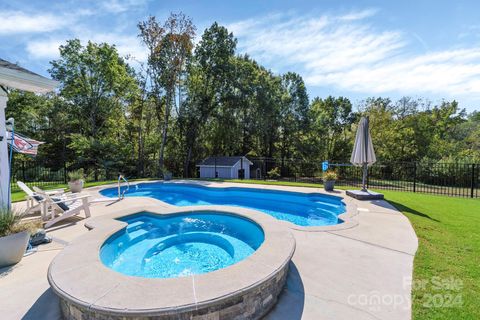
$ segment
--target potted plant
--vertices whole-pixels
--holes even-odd
[[[327,171],[323,173],[323,175],[324,189],[327,191],[333,191],[334,189],[335,181],[336,181],[338,177],[335,171]]]
[[[68,184],[71,192],[73,193],[77,193],[81,192],[83,188],[84,182],[83,177],[84,179],[84,174],[83,169],[79,169],[79,170],[72,171],[68,173],[69,179],[69,180]]]
[[[22,258],[27,248],[31,233],[36,231],[41,224],[42,223],[39,221],[22,222],[21,219],[24,214],[8,208],[0,208],[0,268],[18,263]]]

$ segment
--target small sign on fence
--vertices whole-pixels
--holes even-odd
[[[329,163],[328,161],[324,161],[323,163],[322,161],[322,170],[323,172],[327,171],[329,167]]]

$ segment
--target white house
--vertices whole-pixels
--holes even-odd
[[[0,59],[0,207],[9,206],[9,171],[8,152],[6,136],[5,111],[8,99],[7,88],[16,89],[38,93],[43,93],[52,91],[58,86],[57,82],[46,78],[27,70],[7,61]]]
[[[197,165],[200,171],[200,178],[214,178],[235,179],[242,178],[241,169],[244,172],[243,177],[249,180],[250,176],[250,166],[254,164],[244,156],[225,156],[221,157],[211,157],[207,158],[198,164]]]

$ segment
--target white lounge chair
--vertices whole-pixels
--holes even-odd
[[[17,181],[17,185],[21,188],[20,189],[26,193],[27,209],[27,213],[32,212],[38,211],[42,211],[42,204],[45,199],[41,195],[36,192],[32,191],[25,183],[21,181]],[[56,189],[54,190],[43,191],[47,194],[53,196],[60,196],[64,193],[64,189]],[[33,187],[35,191],[36,191],[37,187]],[[44,212],[42,212],[42,217],[44,216]],[[40,190],[42,189],[37,188]]]
[[[65,189],[61,188],[63,189],[44,190],[36,186],[31,187],[36,194],[40,194],[45,193],[51,196],[57,197],[61,197],[72,193],[70,192],[65,192]]]
[[[50,220],[45,224],[45,228],[48,228],[60,221],[79,214],[83,210],[86,218],[91,216],[89,208],[89,204],[88,199],[91,195],[85,195],[81,196],[74,194],[66,194],[61,199],[53,198],[49,195],[45,193],[38,193],[46,199],[42,202],[43,210],[46,214],[46,218]]]

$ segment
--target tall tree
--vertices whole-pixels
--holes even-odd
[[[188,172],[193,150],[201,130],[204,125],[208,123],[213,112],[218,111],[221,106],[225,104],[227,91],[229,86],[229,82],[232,78],[232,59],[234,56],[236,45],[236,40],[233,36],[226,28],[215,23],[205,30],[200,41],[195,50],[194,61],[190,68],[187,83],[188,99],[181,115],[182,131],[185,136],[186,149],[185,156],[185,172]],[[211,154],[216,152],[216,146],[206,146]]]
[[[161,131],[162,136],[159,153],[159,174],[162,174],[164,166],[164,155],[165,147],[167,142],[169,125],[172,109],[176,104],[176,88],[179,88],[179,92],[182,84],[182,77],[185,71],[186,63],[191,55],[193,47],[193,39],[195,35],[195,28],[190,18],[181,13],[176,14],[172,13],[166,21],[162,24],[158,22],[155,17],[151,17],[147,20],[139,23],[140,37],[149,50],[148,61],[150,76],[153,80],[151,90],[157,101],[157,114],[159,118],[163,118]],[[179,93],[179,100],[181,100],[181,93]]]
[[[309,100],[305,84],[301,76],[293,72],[289,72],[282,76],[282,83],[283,91],[281,108],[280,113],[280,157],[282,161],[282,168],[286,159],[294,157],[303,157],[302,143],[302,137],[308,133],[309,127]]]
[[[342,160],[348,158],[350,149],[349,144],[351,140],[348,133],[351,132],[351,126],[355,119],[355,115],[352,111],[352,105],[349,99],[342,97],[337,98],[330,96],[325,99],[316,98],[312,101],[311,110],[311,115],[313,123],[312,132],[317,145],[319,146],[318,155],[321,159],[338,159]]]

